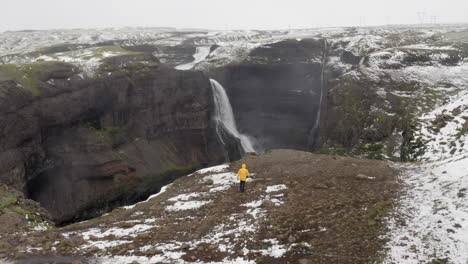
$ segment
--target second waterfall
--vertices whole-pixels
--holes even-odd
[[[239,139],[242,146],[244,152],[256,152],[252,142],[248,136],[240,133],[237,128],[231,104],[230,103],[229,98],[223,86],[216,81],[217,80],[210,79],[210,81],[213,92],[215,107],[215,113],[214,117],[216,122],[223,125],[226,130],[233,136]]]

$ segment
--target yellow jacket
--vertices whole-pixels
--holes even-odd
[[[238,179],[242,181],[246,181],[246,180],[249,176],[249,172],[246,168],[246,165],[244,164],[242,164],[242,168],[240,170],[239,168],[238,175]]]

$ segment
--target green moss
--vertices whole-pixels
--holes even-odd
[[[340,144],[332,140],[326,140],[322,145],[315,153],[320,154],[331,155],[346,156],[349,154],[349,150],[345,148]]]
[[[0,209],[3,209],[7,207],[17,203],[18,199],[19,198],[15,195],[10,193],[6,193],[6,195],[0,198]]]
[[[26,216],[27,215],[32,215],[30,214],[32,213],[27,210],[21,207],[17,206],[14,207],[10,210],[18,214]]]
[[[38,74],[52,71],[55,67],[58,62],[37,62],[29,64],[22,64],[14,65],[12,64],[0,65],[0,82],[10,80],[14,81],[20,85],[24,89],[30,92],[35,96],[40,95],[39,85],[40,81],[38,78]]]
[[[133,58],[137,55],[143,55],[141,54],[122,54],[124,55],[115,56],[103,59],[103,63],[100,67],[100,70],[105,73],[110,72],[117,72],[126,76],[128,81],[134,85],[135,85],[133,79],[141,77],[145,77],[149,73],[156,69],[160,66],[157,60],[146,60],[143,58]]]
[[[106,127],[101,129],[97,129],[93,127],[90,127],[91,131],[92,131],[98,136],[104,139],[105,138],[110,138],[113,136],[122,136],[126,134],[127,128],[125,127]]]
[[[265,250],[269,249],[270,247],[270,245],[268,244],[262,244],[260,247],[260,249]]]
[[[123,56],[121,55],[130,56],[140,55],[144,53],[143,52],[139,52],[129,51],[124,49],[119,46],[102,46],[104,47],[100,47],[93,49],[94,54],[92,56],[84,57],[85,59],[89,58],[88,59],[96,57],[100,57],[100,58],[104,57],[105,53],[111,53],[118,54],[114,56]]]
[[[384,146],[382,142],[370,142],[368,143],[360,144],[359,146],[359,150],[362,154],[362,156],[363,156],[370,159],[375,159],[380,160],[384,159]]]

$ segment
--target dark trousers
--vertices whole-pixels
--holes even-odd
[[[240,181],[240,191],[243,192],[245,191],[245,183],[247,182],[243,181]]]

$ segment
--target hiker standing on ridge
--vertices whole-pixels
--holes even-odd
[[[245,185],[246,181],[249,176],[249,172],[246,168],[246,164],[242,164],[242,168],[238,170],[238,178],[240,181],[240,192],[244,192],[245,190]]]

